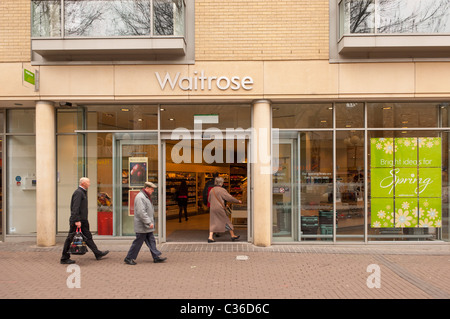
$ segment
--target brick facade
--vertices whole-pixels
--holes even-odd
[[[196,61],[227,61],[236,60],[240,61],[267,60],[307,60],[328,59],[329,41],[328,31],[329,23],[328,0],[287,0],[283,1],[263,0],[196,0],[195,13],[195,33]],[[30,62],[30,0],[1,0],[0,5],[0,62]]]
[[[30,45],[30,11],[31,9],[30,0],[1,0],[0,5],[0,62],[28,62],[31,60]]]
[[[328,59],[329,45],[329,18],[329,5],[327,0],[288,0],[284,1],[262,0],[196,0],[196,61],[229,60],[307,60]]]

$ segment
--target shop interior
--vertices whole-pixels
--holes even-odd
[[[214,175],[224,178],[224,187],[234,197],[242,201],[242,204],[231,204],[232,212],[231,221],[235,229],[235,233],[241,236],[242,241],[247,241],[247,221],[248,217],[247,196],[247,163],[246,156],[238,151],[237,143],[245,143],[245,141],[235,140],[234,144],[232,161],[226,160],[226,153],[230,151],[225,140],[216,145],[222,144],[214,150],[215,154],[222,153],[223,162],[206,163],[204,157],[201,163],[174,163],[171,154],[174,146],[178,141],[167,140],[166,145],[166,237],[168,242],[187,241],[193,242],[198,241],[206,241],[209,230],[209,209],[203,197],[205,186],[214,182]],[[187,220],[183,209],[180,216],[180,209],[175,195],[183,180],[187,183],[188,193]],[[231,236],[227,233],[215,234],[216,241],[229,241]],[[202,152],[211,141],[205,139],[202,143]],[[195,148],[194,144],[191,148],[193,154]]]

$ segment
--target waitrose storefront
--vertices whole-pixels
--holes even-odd
[[[157,235],[160,242],[170,241],[170,221],[178,218],[178,211],[173,211],[172,193],[182,179],[189,182],[192,200],[190,216],[201,215],[201,189],[214,172],[228,178],[228,190],[243,199],[243,205],[233,209],[237,212],[236,224],[242,224],[243,239],[263,247],[276,243],[393,242],[445,242],[449,241],[448,174],[448,133],[450,128],[447,97],[415,78],[414,68],[421,71],[436,67],[431,63],[399,63],[378,66],[379,78],[372,78],[376,86],[363,86],[357,77],[373,69],[371,64],[330,64],[326,61],[274,62],[200,62],[193,65],[136,65],[48,66],[33,67],[39,71],[39,88],[15,87],[22,79],[2,80],[2,106],[16,108],[15,103],[32,103],[29,113],[35,117],[35,168],[36,218],[20,219],[9,203],[3,204],[3,237],[36,234],[38,245],[53,245],[57,237],[67,233],[70,197],[80,177],[85,175],[91,178],[89,193],[91,228],[101,236],[116,238],[132,236],[132,197],[144,179],[158,183],[159,187],[155,199],[158,209]],[[14,184],[7,184],[6,201],[20,200],[20,196],[29,196],[30,190],[17,193]],[[15,158],[2,163],[7,173]],[[443,73],[434,73],[435,82],[447,76]],[[5,181],[22,174],[11,171]],[[142,169],[139,179],[130,173]]]

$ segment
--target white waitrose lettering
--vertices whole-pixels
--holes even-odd
[[[231,78],[223,75],[218,77],[216,76],[205,76],[204,69],[198,75],[198,71],[194,71],[194,76],[180,76],[180,72],[178,72],[172,77],[167,71],[163,79],[159,73],[160,72],[154,72],[162,91],[167,87],[167,83],[173,91],[177,86],[183,91],[212,90],[214,86],[223,91],[230,89],[236,91],[240,89],[248,90],[252,90],[254,82],[251,76],[246,76],[241,79],[239,76],[232,76]]]

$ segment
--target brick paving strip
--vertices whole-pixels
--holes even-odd
[[[165,265],[153,264],[145,246],[139,257],[137,266],[128,266],[123,263],[123,259],[133,239],[125,240],[99,239],[95,241],[100,249],[112,251],[104,261],[96,261],[91,253],[75,258],[83,273],[82,294],[76,289],[66,288],[67,267],[58,263],[63,243],[47,248],[37,247],[33,241],[0,243],[0,265],[3,269],[0,279],[0,298],[54,298],[63,299],[82,296],[86,298],[140,298],[187,299],[233,298],[328,299],[364,298],[369,299],[385,298],[394,299],[401,298],[450,299],[450,275],[448,271],[450,263],[450,244],[424,245],[384,244],[380,245],[312,244],[273,245],[269,247],[257,247],[248,243],[164,243],[157,246],[169,259]],[[369,275],[365,268],[372,263],[381,266],[382,280],[382,289],[369,289],[365,283]],[[147,289],[150,283],[153,289]]]
[[[378,260],[386,266],[392,271],[400,277],[423,291],[435,299],[450,299],[450,294],[431,284],[426,281],[421,279],[413,274],[402,267],[391,261],[386,257],[381,255],[377,255],[376,258]]]

